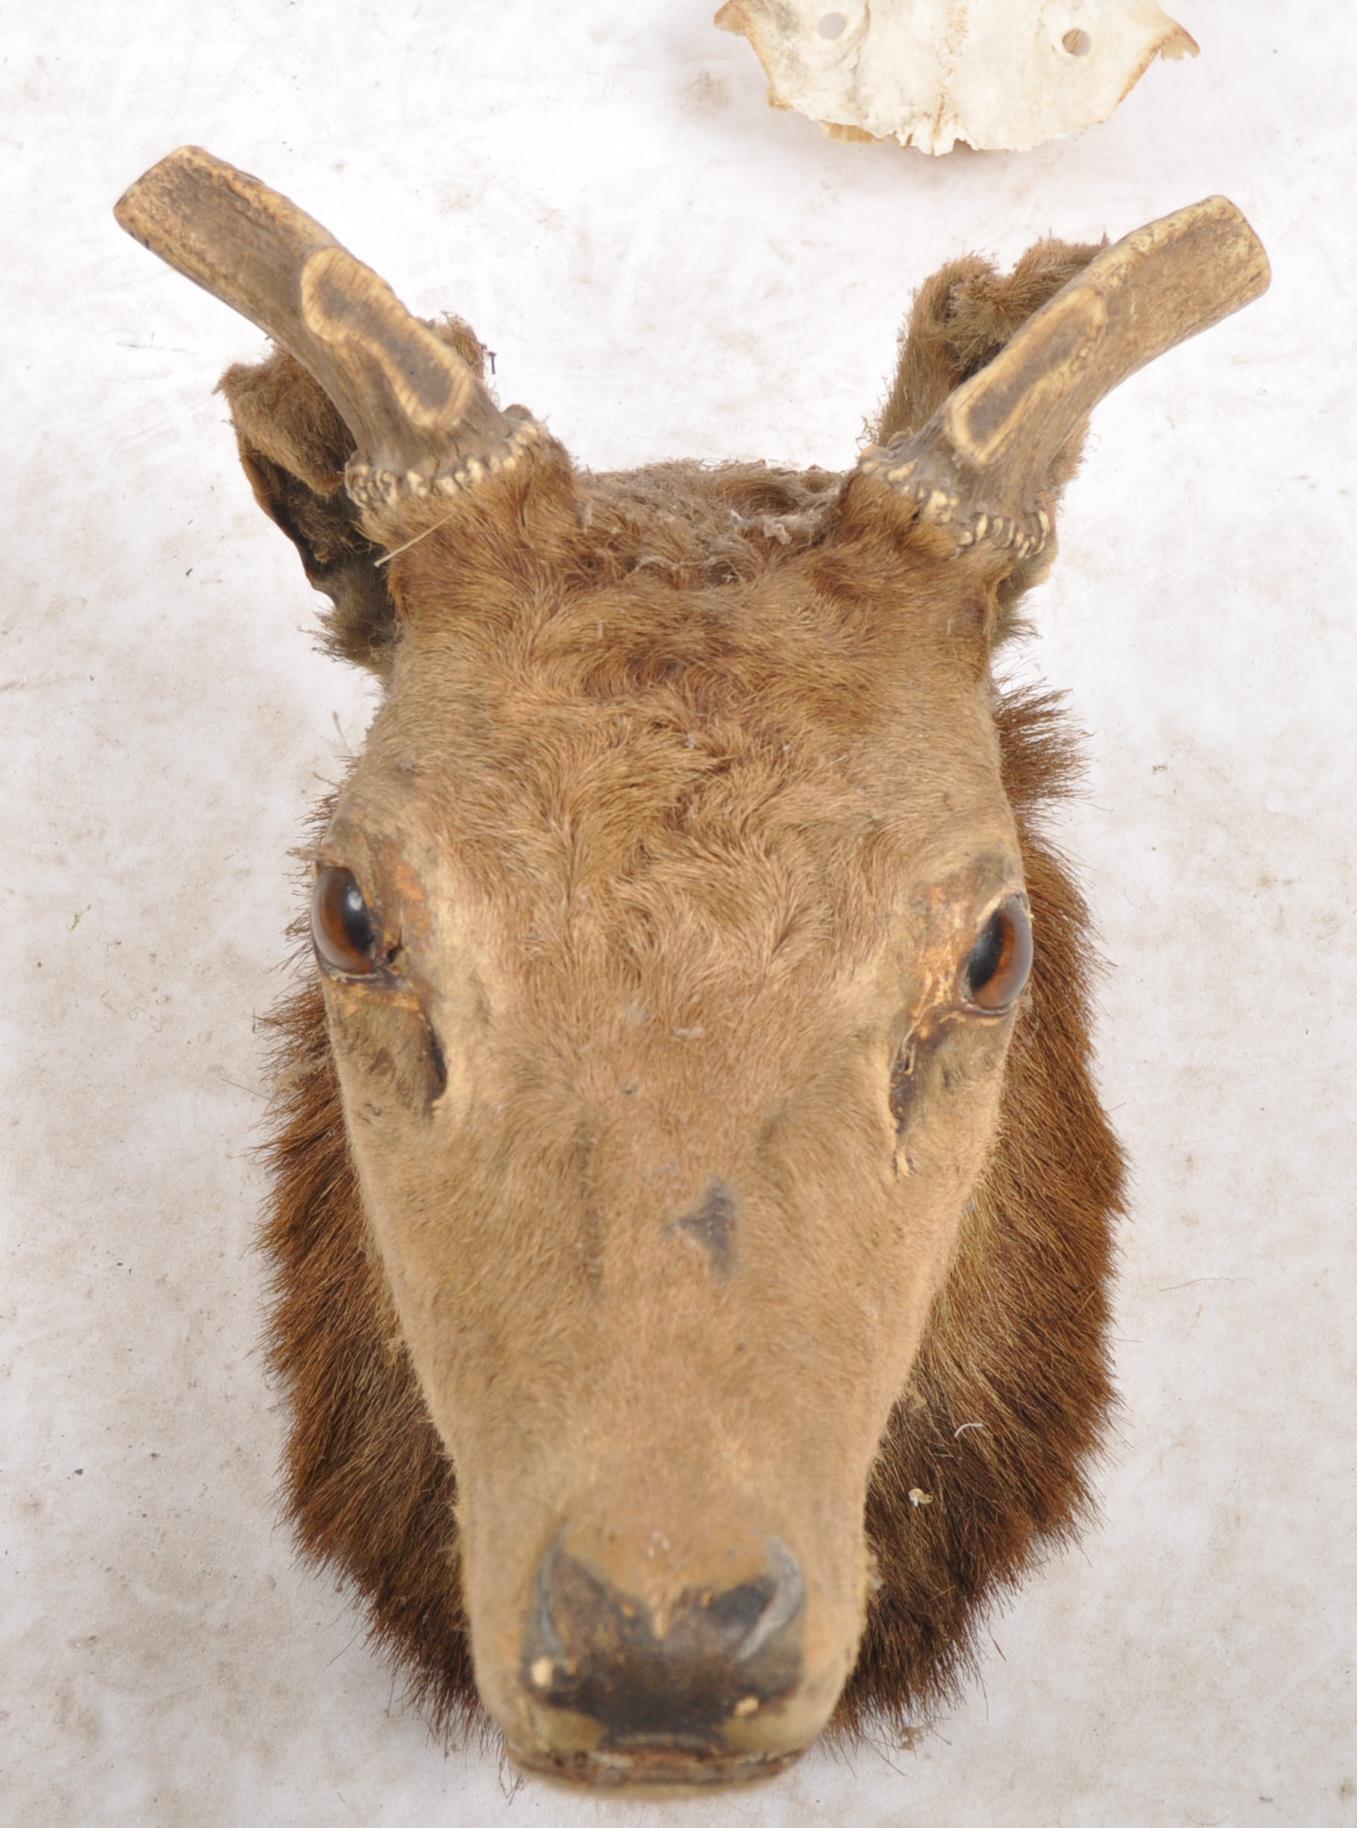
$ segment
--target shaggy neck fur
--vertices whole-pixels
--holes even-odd
[[[911,1377],[878,1448],[865,1521],[879,1576],[857,1666],[839,1704],[834,1729],[854,1736],[877,1724],[901,1733],[958,1690],[985,1607],[1018,1579],[1041,1546],[1068,1540],[1091,1505],[1085,1471],[1104,1430],[1111,1400],[1105,1345],[1112,1223],[1120,1207],[1123,1162],[1091,1083],[1088,992],[1091,953],[1085,908],[1067,872],[1038,829],[1044,808],[1069,788],[1073,751],[1052,699],[1019,695],[997,705],[1006,787],[1020,831],[1038,946],[1035,972],[1009,1055],[999,1139]],[[436,1731],[484,1720],[475,1689],[459,1585],[454,1476],[391,1318],[380,1270],[369,1253],[318,985],[312,983],[279,1012],[273,1197],[263,1239],[275,1282],[270,1354],[292,1412],[285,1503],[306,1553],[346,1575],[364,1600],[375,1639],[405,1673]]]

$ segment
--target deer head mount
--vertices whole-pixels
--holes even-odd
[[[385,700],[314,844],[314,979],[284,1013],[270,1246],[278,1281],[273,1354],[293,1408],[288,1495],[303,1544],[349,1573],[437,1719],[489,1710],[521,1765],[596,1784],[728,1781],[777,1770],[827,1725],[904,1720],[955,1681],[983,1603],[1078,1520],[1109,1396],[1102,1333],[1121,1162],[1089,1081],[1083,908],[1035,819],[1067,777],[1069,748],[1050,700],[997,696],[989,658],[1053,553],[1053,514],[1095,400],[1149,359],[1260,294],[1266,257],[1231,203],[1207,200],[1102,248],[1042,242],[1004,279],[975,258],[953,262],[921,289],[875,441],[850,474],[679,464],[590,476],[524,408],[495,405],[469,328],[422,323],[315,223],[253,178],[186,148],[134,184],[117,214],[139,240],[270,332],[281,353],[223,379],[253,490],[333,601],[331,644],[383,678]]]

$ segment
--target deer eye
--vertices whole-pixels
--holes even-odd
[[[1021,897],[1011,897],[995,908],[986,921],[965,963],[962,984],[964,997],[974,1007],[991,1014],[1007,1011],[1018,999],[1028,980],[1033,959],[1033,934],[1027,909]]]
[[[344,867],[326,866],[319,870],[314,885],[311,914],[313,943],[323,966],[347,976],[363,976],[372,973],[378,965],[378,930],[355,876]]]

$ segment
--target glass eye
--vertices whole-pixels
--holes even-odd
[[[321,962],[332,970],[350,976],[368,975],[376,969],[378,935],[376,926],[354,875],[347,869],[335,865],[319,869],[314,886],[311,916],[313,942]]]
[[[968,958],[963,975],[963,988],[966,999],[977,1008],[990,1013],[1004,1012],[1016,1002],[1028,980],[1033,960],[1033,936],[1029,914],[1023,900],[1015,897],[1000,904],[988,918]]]

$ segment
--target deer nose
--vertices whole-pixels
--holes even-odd
[[[603,1727],[602,1749],[623,1751],[648,1745],[703,1754],[723,1749],[725,1728],[736,1721],[755,1728],[759,1711],[795,1690],[803,1668],[799,1638],[805,1586],[798,1562],[782,1543],[768,1539],[766,1567],[755,1576],[723,1589],[688,1585],[661,1611],[616,1588],[598,1568],[570,1554],[557,1539],[538,1569],[523,1658],[523,1680],[534,1701],[585,1715]]]

